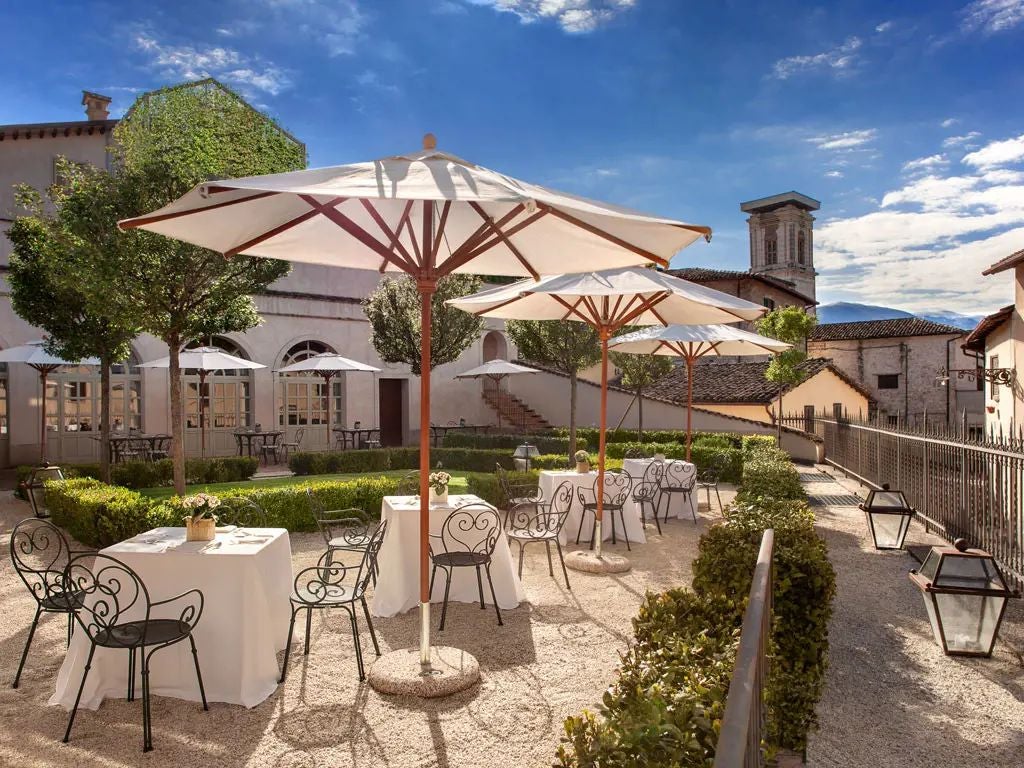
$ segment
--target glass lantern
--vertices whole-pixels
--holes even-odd
[[[529,472],[531,459],[535,458],[540,455],[538,449],[531,444],[527,443],[518,446],[513,453],[513,457],[516,469],[524,469]]]
[[[910,578],[921,591],[935,639],[947,655],[976,656],[990,657],[992,652],[1008,599],[1021,596],[1010,589],[990,554],[978,549],[968,549],[965,539],[958,539],[953,546],[932,547],[921,568],[910,572]]]
[[[65,480],[61,468],[44,462],[33,469],[28,479],[22,483],[22,489],[33,510],[34,515],[38,518],[49,517],[49,513],[45,506],[45,499],[44,482],[50,480]]]
[[[908,503],[903,492],[890,490],[888,485],[883,485],[882,490],[872,490],[860,507],[864,512],[875,548],[879,550],[901,550],[915,511]]]

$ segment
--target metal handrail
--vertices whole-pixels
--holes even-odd
[[[772,621],[772,595],[773,589],[772,566],[774,531],[770,529],[764,532],[750,590],[749,601],[744,614],[736,663],[730,683],[713,766],[717,768],[745,768],[764,765],[761,743],[765,719],[764,690],[767,671],[767,653]]]

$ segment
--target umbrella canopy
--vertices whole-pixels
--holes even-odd
[[[687,366],[687,461],[690,457],[692,438],[692,385],[695,361],[701,356],[740,356],[774,354],[791,348],[790,344],[728,325],[675,325],[666,327],[652,327],[639,330],[613,338],[609,344],[610,348],[620,352],[635,354],[656,354],[683,358]]]
[[[425,135],[422,151],[349,165],[202,184],[157,212],[120,222],[122,229],[142,228],[231,255],[242,254],[313,263],[405,273],[415,278],[421,302],[420,466],[420,661],[425,669],[430,667],[429,511],[430,438],[431,300],[438,279],[456,272],[537,277],[541,274],[652,263],[665,265],[677,251],[701,237],[710,238],[710,228],[647,215],[522,182],[437,150],[434,135]]]
[[[320,374],[329,373],[333,374],[350,371],[379,372],[381,369],[356,361],[349,359],[335,353],[325,352],[315,354],[277,370],[278,373],[307,372]]]
[[[456,375],[455,378],[475,378],[488,377],[496,380],[510,375],[523,374],[538,374],[538,370],[499,359],[486,362],[480,366]]]
[[[573,320],[587,323],[597,330],[601,340],[602,358],[598,477],[598,488],[603,488],[607,413],[608,349],[610,336],[626,325],[666,325],[670,323],[714,323],[756,319],[768,310],[763,306],[650,269],[636,268],[622,268],[600,272],[556,275],[535,280],[526,280],[448,301],[450,305],[479,316],[529,320]],[[600,556],[603,507],[603,493],[597,493],[594,551]]]

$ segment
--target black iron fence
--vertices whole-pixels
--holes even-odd
[[[1015,585],[1024,587],[1024,439],[1019,435],[971,439],[965,429],[936,424],[884,426],[880,421],[863,421],[840,417],[803,414],[783,418],[784,424],[815,433],[824,439],[826,462],[877,487],[883,484],[902,490],[926,527],[949,540],[964,537],[970,545],[990,551]]]
[[[774,530],[766,530],[763,535],[748,602],[743,620],[735,668],[731,679],[713,766],[717,768],[759,768],[764,765],[762,738],[765,719],[764,689],[767,672],[767,653],[772,621],[772,566]]]

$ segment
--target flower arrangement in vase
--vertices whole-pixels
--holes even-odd
[[[585,450],[580,450],[575,453],[574,457],[576,464],[576,472],[582,474],[589,473],[591,469],[589,454]]]
[[[200,493],[182,497],[179,503],[187,513],[184,517],[187,541],[211,541],[215,539],[217,518],[213,511],[220,506],[220,498],[209,494]]]
[[[442,471],[430,473],[428,480],[429,488],[429,503],[447,504],[448,500],[448,487],[451,480],[450,474]]]

